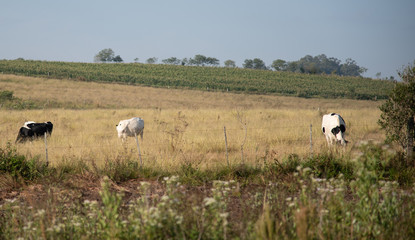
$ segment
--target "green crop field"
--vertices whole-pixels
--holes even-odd
[[[202,90],[240,92],[246,93],[284,95],[289,96],[335,98],[366,99],[386,99],[393,86],[392,82],[359,77],[343,77],[335,75],[313,75],[271,71],[234,68],[212,67],[178,66],[174,65],[127,63],[82,63],[12,60],[1,60],[0,65],[0,72],[10,74],[56,78],[61,79],[73,79],[83,81],[112,82],[156,87],[196,89]]]

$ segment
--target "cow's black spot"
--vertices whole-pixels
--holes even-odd
[[[325,127],[322,128],[323,133],[325,133]]]
[[[332,116],[336,115],[336,113],[331,113],[331,117]]]
[[[337,128],[334,128],[330,131],[335,135],[337,135],[340,131],[340,127],[335,127]]]
[[[340,129],[342,133],[343,131],[343,134],[346,130],[345,126],[344,125],[340,125]]]

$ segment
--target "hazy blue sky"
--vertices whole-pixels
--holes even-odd
[[[321,54],[336,58],[344,62],[348,58],[355,60],[359,66],[369,68],[364,76],[375,77],[376,72],[382,72],[382,77],[397,76],[396,72],[415,60],[415,0],[294,0],[290,1],[268,0],[215,0],[203,1],[189,0],[103,1],[73,0],[69,1],[47,0],[32,1],[26,0],[0,0],[0,59],[15,59],[21,57],[25,59],[59,61],[92,62],[95,55],[102,49],[110,48],[126,62],[133,62],[136,57],[142,62],[151,57],[157,57],[160,61],[170,57],[189,58],[197,54],[218,58],[222,64],[227,59],[234,60],[239,67],[245,59],[261,58],[269,66],[276,58],[288,61],[298,60],[306,55],[315,56]]]

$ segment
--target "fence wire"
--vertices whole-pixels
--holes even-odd
[[[299,125],[295,126],[285,126],[267,127],[249,128],[247,129],[248,137],[248,141],[250,141],[267,142],[271,141],[275,144],[290,144],[294,143],[304,145],[304,148],[309,148],[310,157],[313,153],[313,146],[316,146],[314,142],[325,142],[325,139],[321,133],[323,140],[316,141],[317,137],[313,136],[313,132],[315,134],[321,131],[319,126],[310,128],[310,125]],[[54,141],[48,141],[51,138],[79,137],[81,143],[85,137],[114,138],[118,138],[117,132],[115,129],[111,131],[105,131],[97,133],[87,134],[80,132],[76,134],[62,134],[54,132],[47,139],[47,145],[46,152],[53,153],[53,149],[66,149],[70,150],[75,149],[111,149],[115,146],[113,144],[102,142],[98,144],[75,144],[72,142],[62,143],[58,143]],[[181,135],[189,132],[194,133],[215,133],[218,142],[223,142],[223,147],[225,152],[225,144],[224,129],[222,128],[211,128],[207,129],[185,129],[180,131]],[[175,134],[174,129],[170,129],[168,130],[144,130],[144,142],[146,138],[158,137],[161,135],[168,135]],[[295,129],[296,132],[300,131],[304,132],[304,136],[292,137],[288,139],[277,135],[279,129]],[[232,135],[236,132],[243,132],[245,131],[243,127],[238,127],[236,128],[226,128],[226,133],[228,136],[228,141],[232,139]],[[144,148],[141,154],[145,158],[162,156],[162,153],[150,154]],[[260,131],[276,131],[276,137],[268,136],[260,136]],[[8,129],[8,131],[3,131],[0,135],[10,135],[10,133],[15,132]],[[370,127],[369,123],[360,125],[354,125],[351,127]],[[169,142],[164,144],[155,144],[159,147],[168,147]],[[30,149],[30,146],[20,145],[24,148]],[[239,143],[235,143],[235,138],[233,138],[233,145],[238,145]],[[166,141],[170,141],[170,138],[165,138]],[[206,139],[212,139],[211,135]],[[249,151],[245,145],[245,151]],[[230,149],[226,146],[226,150]]]

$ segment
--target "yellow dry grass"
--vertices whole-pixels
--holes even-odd
[[[224,136],[224,125],[227,130],[229,161],[233,164],[242,162],[256,164],[277,159],[281,160],[291,154],[306,156],[310,154],[310,124],[312,125],[313,153],[317,154],[327,150],[325,139],[320,129],[322,113],[336,112],[342,115],[347,125],[346,139],[352,143],[343,151],[350,153],[361,140],[383,140],[384,136],[377,124],[380,112],[377,107],[381,102],[346,100],[320,99],[306,99],[290,97],[238,94],[170,89],[163,89],[113,84],[104,84],[63,80],[33,78],[9,75],[0,75],[0,90],[12,90],[16,97],[43,102],[50,100],[65,104],[69,102],[79,105],[97,106],[93,109],[77,110],[69,109],[17,110],[0,110],[0,147],[4,148],[8,141],[14,143],[18,130],[26,120],[30,120],[39,122],[52,121],[54,125],[52,136],[47,140],[49,161],[55,163],[64,160],[74,160],[93,161],[100,165],[106,160],[121,158],[138,158],[135,140],[131,137],[124,145],[117,137],[115,126],[120,120],[138,116],[145,120],[144,140],[140,144],[144,164],[149,166],[170,167],[183,163],[192,163],[193,165],[207,168],[226,164],[226,152]],[[45,146],[42,139],[31,143],[19,144],[15,145],[19,152],[30,157],[37,156],[45,158]]]

